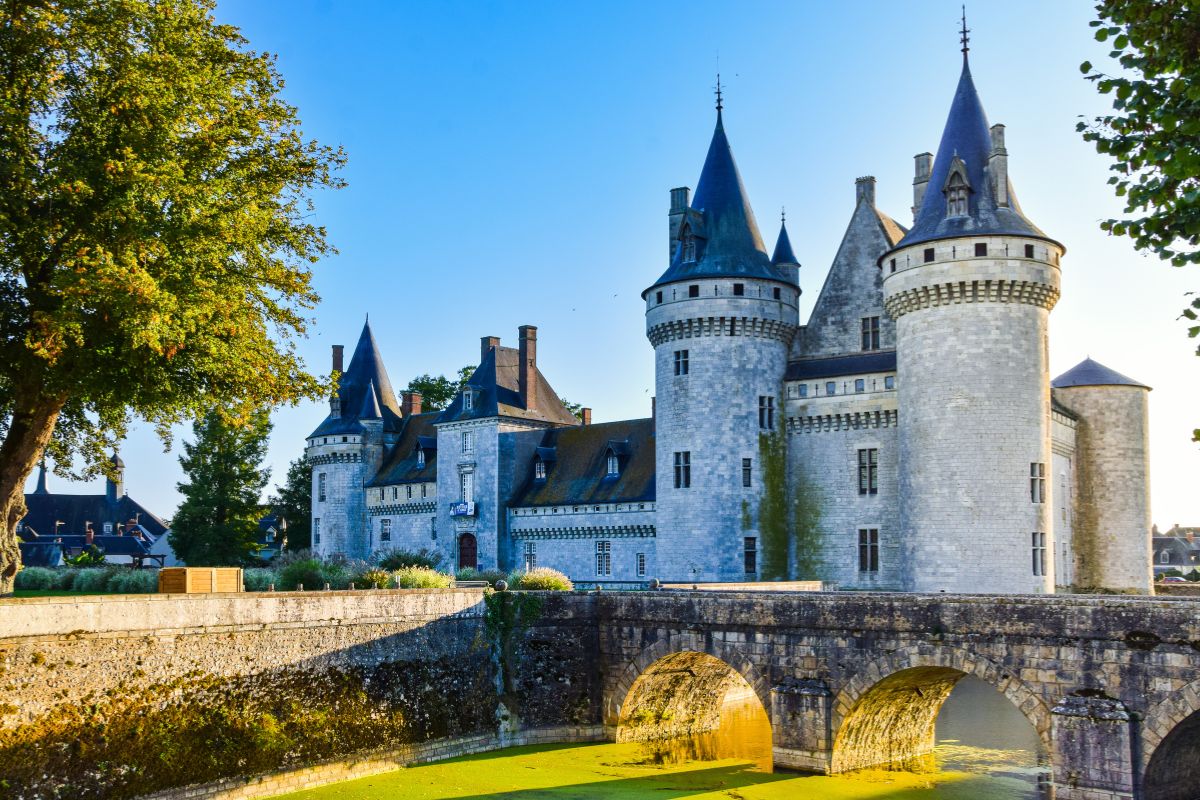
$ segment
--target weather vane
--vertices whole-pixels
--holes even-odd
[[[961,24],[960,39],[962,46],[962,51],[965,55],[969,50],[969,37],[970,29],[967,29],[965,13],[965,3],[962,7],[962,19]]]

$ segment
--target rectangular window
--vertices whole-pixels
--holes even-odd
[[[326,501],[326,490],[327,486],[326,473],[318,473],[318,500],[322,502]]]
[[[855,393],[861,393],[865,391],[865,379],[855,379]]]
[[[757,541],[755,537],[744,537],[744,572],[748,575],[757,574]]]
[[[773,287],[773,299],[777,300],[781,300],[781,289],[778,287]]]
[[[529,571],[535,569],[537,565],[536,548],[536,541],[526,541],[523,546],[524,552],[524,570]]]
[[[407,493],[407,499],[411,501],[413,494],[413,489],[411,485],[410,485],[406,487]]]
[[[690,285],[688,290],[690,298],[695,298],[699,297],[699,293],[700,287],[697,285]]]
[[[607,456],[607,476],[617,476],[619,473],[619,459],[617,455],[610,452]]]
[[[546,477],[546,466],[544,461],[539,459],[535,461],[534,469],[535,471],[535,480],[544,480]]]
[[[423,449],[417,451],[417,463],[419,469],[424,469],[426,462],[425,453]]]
[[[1035,532],[1031,534],[1032,552],[1032,568],[1034,576],[1046,576],[1046,556],[1045,532]]]
[[[808,394],[808,384],[800,384],[798,389],[800,398],[807,398]]]
[[[872,351],[880,349],[880,318],[876,316],[861,318],[861,351]]]
[[[662,291],[656,291],[656,304],[661,304],[663,301],[663,295]]]
[[[925,248],[923,254],[924,262],[927,263],[934,261],[935,256],[935,252],[934,248]]]
[[[595,550],[596,566],[596,573],[597,577],[606,577],[611,575],[611,541],[601,540],[596,542]]]
[[[874,528],[860,528],[858,532],[859,544],[859,571],[867,573],[877,573],[879,569],[879,530]]]
[[[890,272],[893,273],[896,271],[896,258],[891,258],[890,261]]]
[[[742,483],[743,487],[750,487],[752,479],[752,459],[748,458],[742,458]]]
[[[469,502],[473,501],[473,472],[463,472],[460,476],[461,501],[465,502]]]
[[[681,488],[690,488],[690,451],[674,452],[674,487],[678,489]]]
[[[825,385],[825,391],[826,395],[831,396],[836,394],[836,382],[832,381],[828,381]]]
[[[744,284],[740,283],[733,283],[733,296],[744,296],[745,290]]]
[[[858,494],[863,495],[876,495],[878,491],[878,449],[858,449]]]
[[[421,489],[421,495],[424,499],[427,495],[427,484],[422,484]]]
[[[988,247],[986,243],[975,243],[974,248],[976,257],[982,257],[987,255],[988,251]]]
[[[674,374],[677,376],[684,376],[689,374],[689,350],[678,350],[674,352]]]
[[[321,543],[320,522],[321,522],[320,518],[313,518],[312,525],[312,540],[314,545],[318,545]]]
[[[1030,244],[1026,244],[1024,247],[1025,257],[1030,259],[1034,258],[1034,245]]]
[[[380,542],[390,542],[392,535],[392,519],[382,519],[380,522]]]
[[[640,552],[636,554],[636,573],[637,577],[645,577],[646,573],[646,554]]]
[[[461,434],[461,447],[463,453],[473,453],[473,443],[474,439],[473,435],[474,431],[463,431]]]
[[[1045,463],[1033,462],[1030,467],[1030,492],[1031,502],[1040,504],[1045,502]]]
[[[759,396],[759,423],[760,429],[769,430],[773,430],[774,424],[774,402],[775,398],[772,396]]]
[[[885,381],[885,390],[895,390],[895,376],[885,376],[884,383]]]

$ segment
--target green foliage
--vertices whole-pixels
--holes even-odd
[[[459,369],[456,379],[451,379],[444,376],[433,376],[426,373],[413,378],[409,383],[405,391],[418,392],[422,395],[422,411],[443,410],[452,402],[455,396],[462,388],[473,373],[475,367],[467,366]]]
[[[323,565],[321,561],[315,558],[310,558],[289,563],[280,569],[277,587],[281,590],[288,591],[296,590],[298,586],[302,586],[307,590],[323,589],[325,578],[322,569]]]
[[[821,580],[825,578],[825,567],[823,555],[823,539],[818,528],[822,513],[822,498],[818,488],[802,474],[794,476],[792,483],[792,524],[794,548],[793,562],[795,571],[793,577],[798,580]]]
[[[385,570],[376,568],[366,570],[358,575],[355,580],[356,586],[363,589],[386,589],[391,587],[393,581],[393,577],[391,573]]]
[[[250,568],[243,571],[243,580],[245,591],[250,592],[265,592],[273,584],[279,587],[279,574],[272,568]]]
[[[195,443],[184,442],[185,454],[179,458],[188,481],[177,486],[185,497],[172,521],[170,544],[176,556],[190,566],[239,566],[256,561],[259,510],[259,498],[270,473],[259,466],[266,454],[268,437],[271,427],[267,411],[255,411],[242,425],[229,423],[216,413],[210,413],[194,424]]]
[[[324,396],[328,387],[306,371],[295,347],[317,302],[310,265],[332,251],[309,200],[316,190],[339,187],[344,154],[303,137],[296,109],[281,99],[283,84],[273,57],[254,52],[235,28],[214,21],[215,0],[108,0],[95,2],[9,3],[0,12],[0,54],[5,86],[0,98],[0,421],[0,517],[16,522],[24,481],[47,447],[61,475],[80,462],[83,478],[96,474],[134,417],[150,421],[166,440],[171,426],[217,409],[229,419],[243,419],[256,408]],[[0,531],[0,592],[6,591],[17,566],[15,530]]]
[[[32,590],[50,590],[58,588],[56,584],[56,570],[42,567],[25,567],[16,574],[15,589]]]
[[[1102,0],[1095,6],[1098,18],[1091,22],[1097,41],[1111,43],[1110,57],[1120,66],[1121,74],[1109,75],[1084,62],[1080,69],[1102,94],[1112,97],[1113,113],[1077,124],[1083,138],[1113,160],[1109,183],[1124,201],[1126,218],[1103,220],[1101,227],[1112,234],[1131,238],[1136,248],[1153,254],[1177,267],[1200,264],[1200,38],[1200,17],[1188,3],[1171,3],[1158,0]],[[1192,323],[1187,335],[1200,338],[1200,295],[1191,293],[1193,299],[1181,315]],[[1200,441],[1200,429],[1193,436]]]
[[[764,433],[759,435],[759,451],[763,480],[763,490],[760,497],[758,511],[758,529],[762,557],[758,575],[764,580],[786,580],[789,574],[788,562],[792,523],[787,476],[786,443],[782,430],[770,433]]]
[[[431,568],[420,566],[406,566],[394,571],[393,576],[397,588],[406,589],[450,588],[454,580],[453,576],[439,572]]]
[[[461,581],[484,581],[494,587],[496,583],[501,580],[508,582],[509,578],[508,574],[500,570],[492,569],[479,570],[475,568],[467,567],[458,570],[455,575],[456,580]]]
[[[559,591],[572,591],[574,586],[570,579],[563,572],[547,567],[537,567],[527,571],[514,572],[511,577],[510,588],[522,590]]]
[[[442,556],[438,551],[423,549],[415,551],[401,549],[391,549],[376,553],[372,560],[382,569],[391,572],[407,567],[417,566],[435,570],[441,562]]]
[[[63,560],[68,566],[72,567],[81,568],[103,566],[106,562],[104,551],[100,548],[93,544],[81,550],[81,552],[73,556],[64,556]]]
[[[274,512],[282,516],[287,522],[287,550],[303,550],[311,547],[312,466],[304,455],[290,462],[283,484],[277,487],[276,493],[269,498],[268,504]]]

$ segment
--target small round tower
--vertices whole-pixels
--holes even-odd
[[[1075,585],[1082,589],[1102,589],[1125,592],[1149,593],[1152,585],[1152,560],[1148,432],[1148,404],[1150,388],[1088,358],[1052,382],[1054,397],[1079,417],[1076,433],[1074,535]]]
[[[689,205],[687,188],[671,191],[670,228],[670,268],[645,292],[647,336],[655,350],[656,392],[656,560],[669,570],[656,577],[671,581],[738,581],[759,579],[764,548],[757,515],[765,479],[778,481],[784,491],[783,458],[778,458],[778,469],[764,473],[763,456],[771,436],[783,436],[782,382],[798,316],[797,266],[784,232],[776,260],[767,254],[727,140],[719,106],[717,124],[693,201]]]
[[[1059,297],[1061,245],[1047,236],[1022,214],[1009,180],[1003,126],[989,126],[972,80],[964,46],[963,69],[935,160],[917,156],[914,227],[880,260],[886,309],[896,322],[899,404],[900,526],[904,587],[911,591],[1025,593],[1053,591],[1053,536],[1051,506],[1050,394],[1048,364],[1048,315]]]

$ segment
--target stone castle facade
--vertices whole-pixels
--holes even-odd
[[[484,336],[478,368],[446,410],[422,413],[420,396],[396,396],[368,325],[344,371],[338,347],[332,368],[342,376],[328,416],[307,440],[313,475],[314,549],[362,557],[390,548],[437,549],[450,565],[508,569],[553,566],[580,582],[719,581],[820,577],[845,587],[914,591],[1034,593],[1093,588],[1146,592],[1151,582],[1147,429],[1149,388],[1089,359],[1051,382],[1048,365],[1048,317],[1059,297],[1064,247],[1023,215],[1010,181],[1003,125],[988,125],[964,51],[963,68],[937,154],[916,155],[912,227],[906,228],[875,206],[875,178],[859,178],[849,225],[807,325],[798,320],[799,266],[784,225],[769,256],[725,134],[721,109],[694,197],[686,187],[672,190],[668,221],[670,267],[645,291],[646,332],[655,356],[656,404],[653,418],[597,424],[571,415],[536,366],[537,329],[523,325],[516,349]]]

